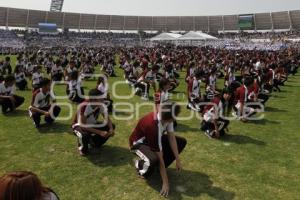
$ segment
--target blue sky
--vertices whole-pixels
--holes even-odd
[[[71,12],[76,12],[98,14],[134,15],[138,15],[149,16],[153,15],[158,16],[179,16],[204,15],[237,14],[244,14],[256,12],[282,11],[287,10],[300,10],[300,0],[247,0],[249,1],[241,0],[86,0],[82,1],[76,0],[66,0],[62,11]],[[0,0],[0,7],[12,7],[43,10],[49,10],[51,0]]]

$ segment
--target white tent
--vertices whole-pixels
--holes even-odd
[[[171,41],[176,40],[182,36],[181,34],[169,33],[162,33],[150,39],[150,41]]]
[[[206,40],[204,41],[209,40],[218,40],[218,38],[212,36],[202,32],[200,32],[191,31],[179,38],[178,39],[178,40],[183,41],[201,41]]]

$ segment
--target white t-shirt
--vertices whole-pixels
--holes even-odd
[[[97,89],[102,93],[103,93],[102,97],[103,95],[103,98],[107,98],[108,94],[108,85],[106,84],[101,83],[99,84]]]
[[[200,87],[201,81],[196,79],[196,78],[193,79],[192,90],[192,96],[196,98],[200,97]]]
[[[11,96],[15,94],[15,86],[10,87],[6,87],[4,83],[0,83],[0,95],[7,96]]]
[[[41,81],[43,77],[41,73],[35,72],[34,74],[33,72],[32,79],[32,83],[33,85],[37,85],[40,84]]]
[[[162,140],[161,142],[162,137],[165,132],[172,133],[174,132],[174,125],[173,121],[172,123],[167,123],[163,125],[161,122],[161,117],[159,113],[157,115],[158,122],[159,120],[158,125],[158,135],[159,133],[158,139],[159,141],[158,142],[160,151],[164,150],[162,148]]]
[[[83,113],[86,118],[87,118],[87,125],[91,125],[96,124],[100,114],[105,114],[106,112],[104,107],[102,106],[101,106],[97,108],[96,108],[93,106],[89,104],[87,104],[87,106],[85,108],[84,113]]]
[[[42,91],[42,89],[39,89],[38,91],[34,93],[33,98],[33,106],[37,108],[42,108],[50,106],[50,100],[53,100],[54,99],[50,94],[48,91],[45,95]]]
[[[63,70],[62,66],[60,66],[54,65],[51,70],[52,75],[54,75],[59,74],[63,72]]]
[[[70,93],[73,94],[71,93],[75,93],[79,91],[80,91],[82,85],[80,79],[76,80],[73,80],[69,81],[68,85],[69,87]]]
[[[16,83],[20,83],[21,81],[25,80],[25,76],[24,72],[20,72],[22,73],[15,73],[15,76],[14,74],[16,81]]]

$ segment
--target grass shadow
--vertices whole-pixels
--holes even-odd
[[[282,110],[278,108],[272,107],[267,107],[266,106],[265,111],[270,112],[288,112],[286,110]]]
[[[209,176],[203,173],[185,170],[178,172],[174,169],[168,169],[168,172],[170,184],[170,191],[168,199],[175,200],[181,200],[187,198],[198,199],[201,195],[206,194],[214,199],[219,199],[230,200],[234,198],[235,194],[232,192],[226,191],[219,187],[213,186],[214,185]],[[147,184],[159,193],[161,188],[161,179],[158,172],[156,172],[147,180]]]
[[[129,150],[129,149],[124,148],[115,146],[104,146],[98,149],[94,149],[92,153],[91,154],[87,156],[88,160],[92,162],[95,165],[100,167],[105,166],[122,166],[126,165],[131,162],[132,158],[132,156]]]
[[[65,124],[57,122],[52,123],[54,124],[44,124],[46,123],[41,124],[40,128],[38,129],[39,133],[44,134],[59,134],[68,133],[72,132],[71,127],[71,125],[69,124]]]
[[[272,97],[282,99],[286,98],[286,96],[272,95]]]
[[[28,116],[28,110],[20,110],[16,109],[15,111],[6,113],[7,114],[3,114],[7,117],[24,117]]]
[[[278,121],[275,121],[267,119],[263,119],[259,120],[250,120],[245,123],[259,125],[265,125],[270,124],[277,125],[282,123]]]
[[[261,140],[254,139],[248,136],[240,135],[230,135],[228,134],[221,138],[221,139],[222,142],[226,142],[238,144],[252,144],[260,146],[264,146],[267,144],[263,141],[259,141]]]
[[[178,125],[177,123],[176,131],[181,132],[200,132],[200,127],[198,128],[194,128],[190,126],[188,126],[184,124],[181,124],[184,122],[177,121]]]

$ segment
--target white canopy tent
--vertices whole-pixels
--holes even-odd
[[[179,39],[182,35],[181,34],[171,33],[162,33],[150,39],[150,41],[173,41],[178,40],[178,37]]]
[[[214,40],[218,40],[218,38],[212,36],[202,32],[189,31],[191,32],[186,33],[186,34],[179,38],[177,39],[180,41],[201,41]]]

